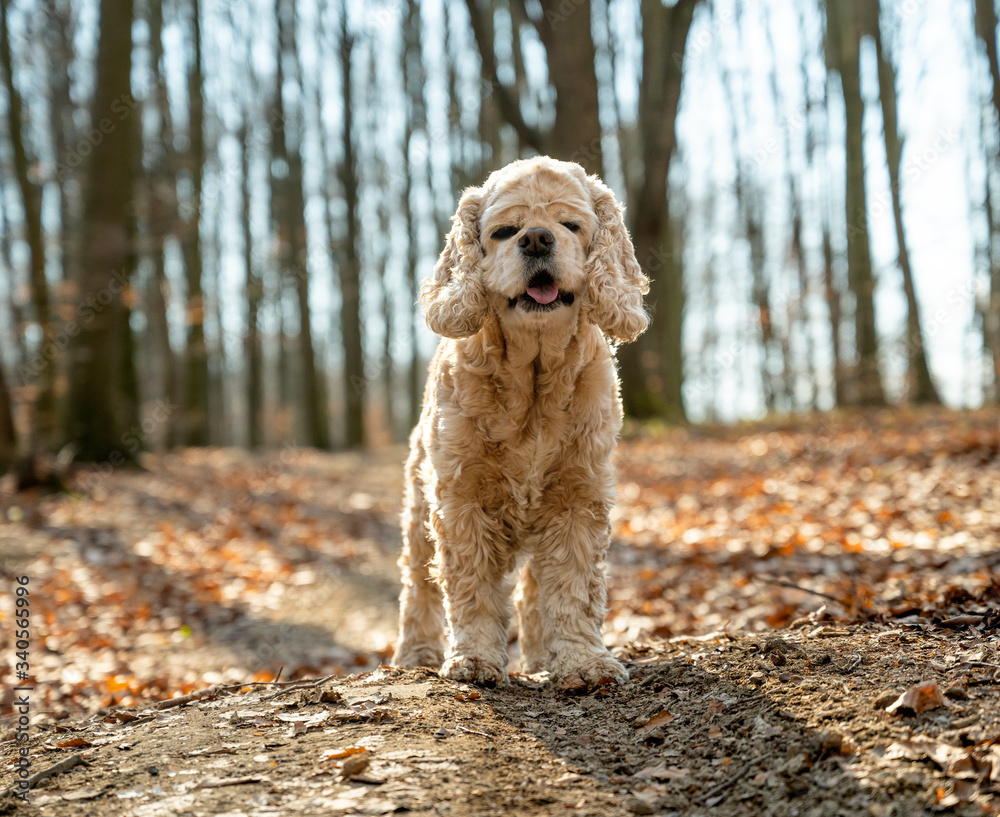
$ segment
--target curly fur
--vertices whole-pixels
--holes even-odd
[[[613,350],[618,342],[632,341],[648,324],[641,300],[649,285],[637,264],[620,208],[609,188],[575,164],[540,157],[514,163],[491,175],[482,187],[465,190],[434,274],[422,285],[421,302],[429,327],[445,337],[431,363],[420,421],[412,433],[404,511],[400,632],[393,663],[439,667],[444,677],[490,685],[505,685],[511,586],[519,573],[516,601],[523,667],[530,672],[546,670],[558,678],[578,676],[588,683],[627,679],[625,668],[608,653],[601,636],[606,600],[603,564],[609,541],[614,475],[610,460],[623,419]],[[519,243],[529,228],[545,228],[552,239],[548,255],[533,259]],[[553,280],[560,298],[544,309],[529,291],[540,270]],[[499,227],[516,228],[516,235],[500,238]]]

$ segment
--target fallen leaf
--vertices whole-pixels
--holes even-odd
[[[644,725],[637,730],[638,733],[646,733],[673,721],[675,716],[665,709],[654,716]]]
[[[60,748],[83,747],[89,747],[93,745],[91,742],[81,737],[75,737],[69,740],[61,742],[57,742],[56,746]]]
[[[948,705],[937,683],[932,681],[927,681],[910,688],[905,692],[893,703],[886,707],[885,711],[891,714],[904,714],[908,712],[914,715],[943,706]]]
[[[899,758],[914,760],[929,759],[938,765],[947,776],[954,779],[979,780],[987,778],[993,773],[995,765],[992,755],[993,746],[986,754],[978,747],[958,747],[933,738],[921,737],[898,740],[887,748],[884,757],[888,759]]]
[[[323,760],[331,760],[342,759],[352,755],[359,754],[370,751],[363,747],[355,746],[343,747],[345,748],[326,750],[321,756]]]
[[[941,627],[956,628],[978,624],[983,621],[983,616],[979,615],[960,615],[943,620],[939,624]]]

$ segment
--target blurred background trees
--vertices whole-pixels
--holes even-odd
[[[56,452],[117,465],[146,449],[185,445],[275,446],[288,442],[325,448],[382,444],[404,438],[419,410],[424,368],[435,343],[415,308],[418,283],[434,263],[459,191],[514,158],[544,152],[601,174],[624,201],[639,260],[653,279],[651,331],[620,353],[627,411],[666,422],[733,420],[765,414],[912,402],[969,405],[1000,401],[1000,77],[995,0],[926,4],[917,0],[829,0],[803,4],[694,0],[411,0],[319,3],[314,0],[0,0],[0,467],[30,475],[39,459]]]

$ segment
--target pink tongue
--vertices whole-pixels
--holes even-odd
[[[553,283],[538,287],[528,287],[526,291],[528,295],[540,304],[549,304],[557,298],[558,294],[558,287]]]

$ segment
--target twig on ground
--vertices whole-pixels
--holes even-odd
[[[486,738],[493,741],[493,736],[481,731],[470,728],[460,725],[456,725],[458,730]]]
[[[34,788],[37,783],[67,771],[79,765],[88,765],[80,754],[73,754],[67,757],[29,777],[26,782],[28,789]],[[17,787],[10,787],[9,791],[14,791]]]
[[[262,701],[271,700],[289,692],[304,689],[310,689],[318,687],[337,676],[332,674],[322,678],[307,680],[300,680],[292,682],[284,682],[280,684],[283,688],[271,694],[261,698]]]
[[[701,799],[700,803],[707,803],[707,801],[718,795],[736,783],[752,768],[761,762],[770,758],[771,753],[767,753],[759,757],[749,761],[737,770],[735,774],[718,784],[708,791]]]
[[[790,589],[794,589],[832,601],[843,607],[843,602],[834,596],[796,584],[787,580],[768,577],[766,576],[757,576],[756,579],[762,582]]]
[[[210,778],[199,782],[194,788],[199,789],[217,788],[240,785],[262,782],[268,781],[268,778],[263,776],[242,776],[244,777],[221,778]]]
[[[159,701],[153,704],[153,708],[159,710],[167,709],[182,706],[192,702],[200,701],[206,698],[215,697],[221,690],[219,686],[214,686],[201,690],[195,691],[185,695],[174,698]]]
[[[273,686],[284,687],[278,694],[294,689],[315,687],[337,676],[331,675],[317,679],[300,679],[282,682],[278,680],[283,672],[283,666],[272,681],[253,681],[235,684],[223,685],[216,685],[205,689],[192,692],[186,695],[157,702],[152,707],[156,709],[165,709],[180,706],[222,693],[226,693],[248,688],[256,688]],[[275,695],[263,699],[267,700]]]
[[[648,687],[657,683],[658,681],[667,679],[673,669],[668,667],[668,668],[660,670],[651,674],[638,683],[640,687]]]

